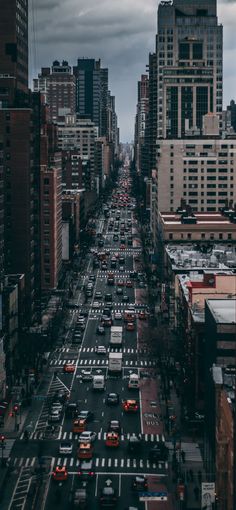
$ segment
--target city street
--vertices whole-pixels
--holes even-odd
[[[166,502],[168,498],[166,486],[168,471],[168,459],[150,459],[150,452],[154,446],[164,443],[162,420],[156,393],[156,360],[149,355],[148,344],[148,311],[146,305],[146,278],[138,272],[142,261],[141,246],[133,207],[127,207],[131,202],[127,193],[127,206],[122,207],[120,214],[109,204],[109,218],[102,213],[97,221],[97,235],[95,245],[87,257],[79,290],[74,284],[75,292],[70,301],[69,318],[64,337],[58,340],[58,345],[50,355],[45,380],[45,395],[41,396],[42,404],[39,415],[29,414],[20,438],[16,440],[10,456],[11,478],[6,492],[11,500],[3,503],[3,509],[24,508],[25,501],[29,505],[37,473],[43,468],[40,482],[43,487],[43,502],[41,508],[46,510],[71,508],[75,492],[82,484],[79,473],[81,462],[78,458],[79,433],[73,432],[73,416],[68,416],[65,403],[53,431],[48,431],[52,400],[60,391],[70,398],[67,402],[76,404],[78,412],[89,411],[94,414],[84,430],[95,432],[96,436],[89,478],[85,483],[89,510],[98,508],[101,491],[104,487],[112,487],[117,498],[116,510],[123,510],[132,506],[141,510],[149,507],[144,495],[151,491],[153,497]],[[100,336],[97,329],[104,314],[109,320],[109,308],[113,326],[123,326],[123,346],[113,347],[109,345],[111,330],[106,324]],[[106,441],[110,419],[119,421],[119,445],[115,447],[106,446]],[[112,353],[123,352],[121,373],[113,375],[109,370],[108,355]],[[66,468],[67,480],[59,482],[54,480],[52,474],[58,466]],[[94,391],[92,380],[99,375],[104,375],[105,387],[102,391]],[[136,400],[138,412],[125,412],[121,403],[127,400]],[[131,487],[136,476],[143,476],[148,483],[137,491]],[[139,389],[128,389],[130,374],[138,374]],[[128,326],[124,319],[127,309],[135,313],[132,329],[128,330]],[[117,188],[122,185],[129,189],[128,170],[123,170]],[[69,442],[73,453],[66,455],[60,454],[59,447],[62,442]],[[106,398],[109,393],[118,393],[118,405],[108,405]],[[76,323],[82,322],[80,344],[74,343]],[[132,450],[130,446],[130,437],[135,435],[140,439],[139,448]],[[94,268],[94,259],[99,260],[102,252],[107,265],[105,269],[99,261],[99,267]],[[125,241],[123,245],[114,239],[117,234],[121,238],[120,231],[124,230]],[[96,352],[99,345],[105,347],[105,354]],[[108,286],[107,279],[112,273],[113,283]],[[116,257],[116,267],[111,268],[111,260]],[[88,282],[92,282],[92,292],[87,291]],[[65,372],[65,366],[71,366],[71,371]],[[121,265],[120,257],[124,258]]]

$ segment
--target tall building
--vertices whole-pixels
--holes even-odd
[[[28,0],[8,0],[6,3],[5,0],[0,0],[0,106],[6,107],[25,103],[28,92]]]
[[[58,61],[54,61],[52,67],[42,68],[38,78],[33,80],[34,87],[34,91],[41,92],[44,98],[45,103],[48,105],[49,111],[49,122],[56,122],[67,114],[75,114],[76,108],[76,80],[67,61],[62,61],[62,64]]]
[[[99,136],[107,136],[107,105],[108,97],[107,99],[108,91],[108,69],[101,67],[101,61],[99,60],[83,58],[78,58],[77,65],[72,69],[76,78],[77,96],[77,103],[76,107],[77,113],[80,117],[86,117],[93,121],[98,128]]]
[[[207,113],[212,112],[220,115],[222,110],[222,26],[218,24],[216,0],[196,0],[162,0],[159,5],[158,12],[158,28],[156,40],[157,68],[157,138],[182,138],[192,132],[201,133],[203,116]]]
[[[141,79],[138,83],[138,98],[136,115],[135,124],[135,151],[136,171],[140,174],[143,168],[143,153],[145,138],[145,132],[148,113],[149,107],[149,81],[147,75],[141,75]]]

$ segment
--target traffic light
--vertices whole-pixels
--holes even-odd
[[[4,442],[5,440],[5,436],[1,434],[0,437],[1,442]]]

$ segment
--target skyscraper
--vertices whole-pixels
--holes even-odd
[[[189,132],[201,133],[203,115],[210,112],[220,114],[222,110],[222,26],[218,24],[216,0],[162,0],[159,5],[158,12],[158,28],[156,42],[157,66],[157,138],[184,138]]]
[[[23,103],[28,93],[28,0],[0,0],[0,104],[4,107],[19,103]]]
[[[97,62],[95,59],[79,58],[76,65],[73,69],[74,75],[76,76],[77,92],[77,107],[76,105],[77,112],[80,117],[86,117],[93,121],[98,128],[99,132],[99,136],[107,136],[107,115],[108,93],[108,69],[104,68],[101,68],[101,63],[100,58]]]

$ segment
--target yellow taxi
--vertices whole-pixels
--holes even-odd
[[[68,479],[68,472],[66,467],[64,466],[57,466],[54,470],[52,474],[54,482],[55,481],[61,482],[64,481]]]
[[[137,412],[138,410],[138,404],[137,400],[126,400],[122,402],[122,406],[124,411],[127,412]]]
[[[105,443],[107,447],[118,447],[120,442],[119,441],[119,434],[115,432],[108,432],[106,436],[106,438]]]
[[[79,434],[85,431],[86,429],[86,420],[84,419],[77,419],[73,421],[73,425],[72,430],[73,433],[77,433]]]
[[[93,456],[93,447],[91,443],[87,442],[88,443],[80,443],[78,448],[78,452],[77,452],[79,460],[80,459],[91,459]]]

